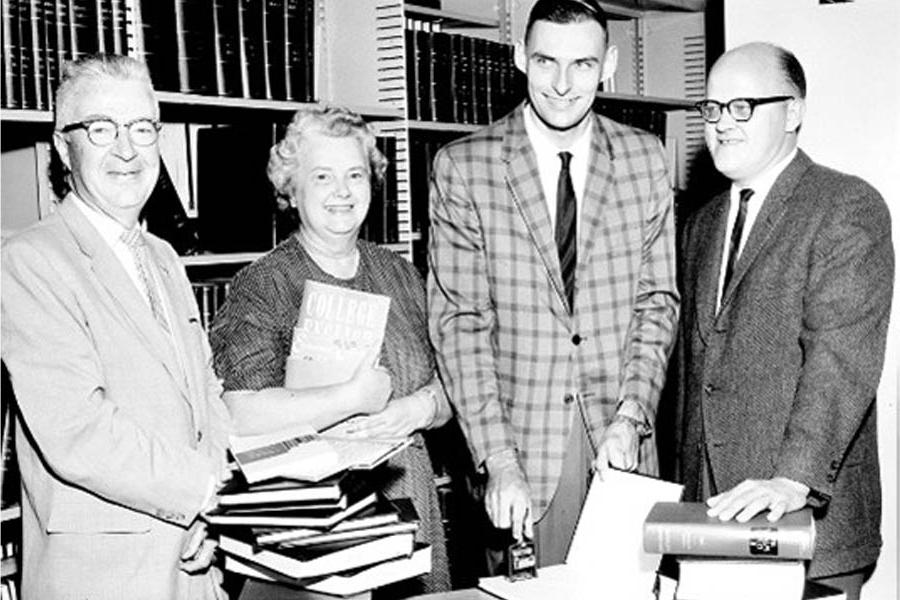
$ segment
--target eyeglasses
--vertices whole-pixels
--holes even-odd
[[[734,120],[738,122],[745,122],[751,119],[755,107],[762,105],[794,99],[794,96],[784,95],[759,98],[736,98],[724,103],[713,100],[705,100],[695,103],[695,107],[706,122],[714,124],[719,122],[723,114],[723,108],[726,108]]]
[[[101,118],[68,124],[59,130],[64,134],[80,128],[86,130],[89,141],[96,146],[103,147],[110,146],[118,139],[120,126],[128,132],[129,140],[136,146],[151,146],[158,140],[161,124],[155,120],[143,118],[127,122],[120,125],[111,119]]]

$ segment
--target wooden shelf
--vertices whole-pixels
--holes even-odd
[[[3,523],[17,519],[21,517],[21,506],[17,504],[6,508],[3,508],[0,512],[0,519]]]
[[[302,108],[321,105],[323,103],[309,103],[210,96],[167,92],[156,92],[165,116],[171,109],[210,108],[244,111],[264,111],[282,113],[292,113]],[[54,115],[50,110],[0,109],[0,118],[4,122],[35,123],[53,123]],[[346,106],[351,110],[367,118],[392,119],[402,119],[403,115],[402,110],[394,107],[372,105],[370,106]]]
[[[677,110],[681,109],[694,110],[694,101],[671,98],[615,93],[597,92],[596,99],[604,101],[623,102],[643,104],[666,110]]]
[[[438,22],[447,27],[472,27],[499,28],[500,24],[499,19],[493,18],[487,18],[456,12],[405,4],[404,11],[407,16],[431,22]]]
[[[408,124],[409,129],[413,130],[428,131],[443,131],[466,132],[474,132],[487,126],[487,124],[468,124],[410,120]]]
[[[203,266],[227,264],[232,264],[249,263],[254,261],[266,254],[265,252],[245,252],[243,253],[227,253],[215,254],[217,253],[182,256],[181,259],[182,264],[186,266]]]
[[[52,111],[36,110],[14,109],[0,109],[0,119],[4,122],[35,123],[52,123],[54,119]]]

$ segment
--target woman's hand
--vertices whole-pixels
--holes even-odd
[[[387,369],[378,364],[379,349],[377,348],[363,359],[350,380],[343,384],[343,391],[349,399],[349,403],[355,407],[353,412],[366,414],[379,413],[385,408],[392,392],[391,376]]]
[[[429,394],[417,392],[408,396],[391,400],[381,411],[362,417],[357,417],[354,421],[354,425],[346,432],[350,435],[369,438],[400,437],[409,436],[418,430],[426,428],[430,423],[434,415],[434,402]]]

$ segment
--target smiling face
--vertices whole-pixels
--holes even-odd
[[[749,121],[737,123],[726,109],[718,123],[705,123],[705,138],[716,168],[739,186],[743,186],[788,155],[797,145],[797,130],[803,118],[803,99],[797,99],[756,106]],[[782,95],[797,96],[797,92],[787,82],[778,67],[775,55],[763,46],[748,46],[724,55],[714,66],[708,79],[707,98],[725,103],[735,98],[757,98]]]
[[[149,197],[157,181],[159,169],[159,149],[156,143],[143,147],[133,145],[126,131],[121,129],[114,144],[104,147],[99,147],[90,142],[85,129],[76,129],[67,133],[54,132],[54,144],[63,162],[71,172],[70,181],[73,190],[80,198],[128,227],[136,223],[141,210]],[[78,85],[68,107],[65,125],[98,118],[105,118],[121,124],[138,119],[158,119],[158,109],[151,89],[146,82],[101,76],[85,80]]]
[[[571,23],[555,23],[543,20],[534,21],[526,42],[516,44],[515,58],[517,67],[526,74],[529,100],[537,116],[548,132],[558,138],[562,145],[574,138],[590,112],[600,82],[615,71],[616,53],[614,47],[607,50],[604,29],[594,19]]]
[[[371,193],[369,164],[361,142],[355,137],[334,137],[315,132],[305,134],[299,150],[300,158],[298,168],[292,178],[293,199],[296,203],[302,225],[310,235],[327,247],[342,247],[349,241],[355,241],[369,208]]]

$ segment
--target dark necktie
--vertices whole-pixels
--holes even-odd
[[[752,189],[746,188],[739,191],[740,202],[737,217],[731,234],[729,250],[726,266],[724,281],[722,289],[723,298],[732,278],[739,251],[747,210],[748,203],[754,192]]]
[[[569,164],[573,154],[566,152],[560,152],[561,166],[558,179],[557,190],[556,222],[555,239],[557,246],[562,277],[570,312],[574,309],[575,272],[577,263],[576,244],[576,224],[577,208],[574,190],[569,170]]]

